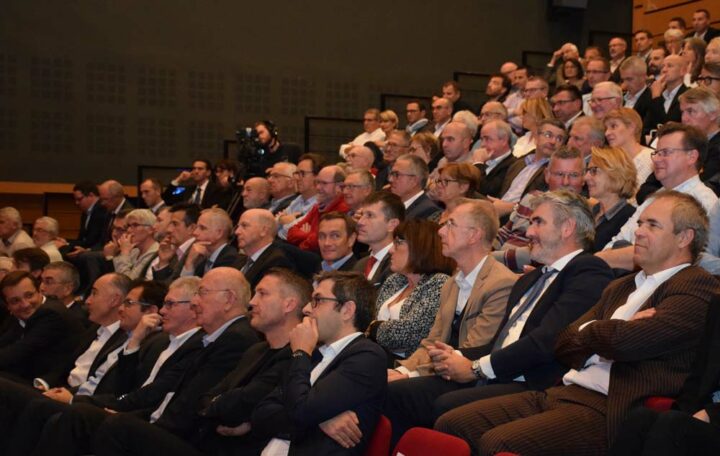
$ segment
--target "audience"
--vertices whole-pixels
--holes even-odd
[[[436,212],[436,214],[429,219],[438,221],[441,224],[445,223],[449,215],[462,200],[473,197],[478,189],[478,184],[481,178],[480,173],[476,167],[467,163],[451,163],[440,169],[439,176],[436,180],[436,187],[435,193],[438,201],[444,205],[444,210]]]

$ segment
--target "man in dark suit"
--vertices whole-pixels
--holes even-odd
[[[621,80],[620,67],[626,58],[627,42],[624,38],[618,37],[614,37],[609,40],[608,47],[608,52],[610,59],[610,68],[611,72],[610,81],[620,84]]]
[[[720,30],[714,28],[710,26],[710,12],[706,9],[698,9],[693,14],[692,20],[693,32],[688,33],[687,37],[693,37],[703,39],[707,44],[716,37],[720,36]]]
[[[685,62],[681,56],[677,55],[670,55],[665,57],[661,74],[663,81],[658,80],[650,87],[653,98],[644,120],[643,134],[647,134],[652,130],[657,129],[659,125],[670,121],[681,122],[681,115],[679,101],[679,96],[688,88],[683,84],[683,79],[686,72],[685,67]]]
[[[449,344],[438,342],[428,350],[436,377],[418,383],[418,388],[392,389],[397,395],[390,395],[386,410],[387,415],[427,417],[423,425],[430,425],[437,416],[458,406],[481,399],[526,390],[541,390],[555,384],[566,370],[553,356],[554,343],[560,331],[594,304],[607,284],[612,280],[612,272],[605,263],[584,252],[592,246],[593,219],[585,200],[574,193],[563,190],[537,197],[532,216],[533,223],[526,232],[532,240],[531,249],[532,259],[543,266],[523,275],[512,287],[499,329],[487,343],[472,347],[459,347],[460,354]]]
[[[157,216],[161,210],[167,206],[165,202],[162,198],[162,184],[157,178],[148,178],[141,183],[139,188],[140,192],[140,196],[146,207],[152,211]]]
[[[699,87],[687,90],[679,96],[679,100],[683,123],[695,127],[708,138],[708,149],[700,175],[701,180],[717,194],[720,194],[720,100],[709,90]]]
[[[297,195],[294,174],[297,170],[296,164],[285,162],[277,162],[267,171],[267,178],[271,200],[268,208],[274,216],[287,208]]]
[[[704,209],[693,197],[673,191],[661,193],[643,212],[636,231],[635,262],[642,268],[641,272],[615,281],[604,292],[599,302],[562,332],[557,340],[555,352],[557,359],[571,369],[563,376],[563,386],[555,386],[543,392],[532,391],[479,401],[450,412],[436,422],[436,428],[460,436],[468,441],[479,454],[492,454],[504,451],[525,454],[605,454],[608,444],[612,443],[628,410],[651,395],[676,396],[688,374],[700,341],[710,301],[718,291],[717,281],[702,269],[692,265],[706,244],[708,221]]]
[[[206,159],[198,159],[194,160],[190,171],[184,170],[174,179],[172,180],[163,193],[163,200],[170,204],[174,204],[180,202],[188,202],[199,205],[204,209],[214,207],[226,208],[229,202],[230,194],[224,189],[212,180],[212,166],[210,161]]]
[[[278,455],[288,451],[292,454],[362,454],[379,418],[386,391],[386,355],[380,347],[363,336],[361,329],[369,324],[374,304],[374,287],[358,273],[332,271],[322,273],[317,280],[311,301],[304,307],[305,319],[289,334],[293,358],[286,378],[279,388],[260,403],[253,413],[251,424],[253,432],[274,437],[264,451],[276,451]]]
[[[563,145],[567,137],[567,133],[563,122],[555,119],[544,119],[537,124],[538,134],[536,140],[536,149],[517,161],[508,169],[500,191],[501,197],[493,202],[502,224],[506,218],[512,211],[516,203],[527,193],[534,190],[546,190],[544,178],[544,172],[551,155]]]
[[[623,106],[634,109],[639,115],[641,119],[644,119],[649,109],[652,100],[651,91],[647,85],[647,64],[643,58],[636,56],[631,56],[626,59],[620,67],[621,85],[625,93]]]
[[[94,250],[100,249],[103,245],[102,241],[104,230],[107,225],[107,211],[103,206],[99,204],[99,191],[96,184],[88,181],[84,181],[74,185],[73,190],[73,198],[76,205],[81,209],[82,213],[80,223],[80,230],[77,239],[69,241],[68,245],[63,247],[61,251],[65,255],[73,251],[77,247]]]
[[[427,219],[441,210],[427,195],[424,190],[429,174],[426,162],[415,155],[406,154],[398,157],[393,164],[391,172],[389,173],[390,187],[391,192],[398,196],[402,200],[405,207],[405,215],[406,219],[414,218],[421,219]]]
[[[369,246],[369,255],[359,260],[354,267],[354,271],[360,272],[378,289],[390,273],[390,257],[388,253],[392,244],[394,229],[405,219],[405,207],[398,196],[386,191],[378,191],[367,197],[359,210],[360,217],[357,221],[357,240]]]
[[[204,348],[187,362],[177,366],[161,381],[157,380],[137,391],[146,397],[160,398],[160,402],[150,406],[139,402],[141,394],[119,398],[114,409],[119,412],[127,412],[150,408],[143,416],[154,425],[178,436],[192,435],[202,423],[202,419],[196,412],[200,399],[237,366],[247,349],[258,341],[257,335],[250,326],[246,317],[250,295],[249,284],[237,269],[221,267],[209,271],[202,279],[197,293],[192,301],[197,311],[197,321],[206,333],[203,339]],[[142,439],[116,437],[134,433],[134,428],[152,426],[129,413],[119,413],[107,417],[97,431],[93,454],[138,454],[140,448],[127,448],[133,445],[144,446]]]
[[[483,125],[481,131],[481,138],[483,142],[483,149],[488,153],[480,162],[476,162],[475,165],[481,172],[481,178],[478,187],[478,192],[483,195],[497,198],[501,196],[500,192],[503,181],[508,170],[518,159],[512,155],[512,149],[510,144],[512,135],[512,131],[509,124],[501,120],[490,120]]]
[[[357,237],[355,221],[349,215],[338,212],[331,212],[325,214],[321,217],[318,232],[318,242],[322,259],[317,269],[324,271],[337,270],[344,271],[352,271],[357,261],[353,249]]]
[[[235,234],[237,238],[238,248],[244,252],[245,256],[244,262],[238,265],[250,284],[253,291],[268,269],[278,267],[294,270],[294,264],[286,255],[282,248],[273,242],[277,232],[277,223],[272,213],[265,209],[252,209],[245,211],[241,216]]]
[[[54,299],[45,298],[39,291],[36,279],[27,271],[14,271],[7,274],[0,283],[0,290],[11,319],[16,319],[11,328],[0,335],[0,372],[4,375],[24,383],[69,361],[69,355],[75,348],[78,342],[78,334],[83,330],[80,322],[72,316],[62,303]]]
[[[187,203],[178,203],[170,207],[170,221],[167,227],[167,235],[165,239],[161,240],[157,258],[150,263],[149,270],[153,280],[170,283],[179,277],[191,248],[195,241],[194,234],[200,214],[200,209],[198,205]]]
[[[181,276],[195,275],[201,277],[210,270],[217,267],[238,267],[241,259],[236,248],[229,243],[232,235],[232,222],[224,210],[216,208],[202,210],[193,234],[195,241],[189,249],[182,271]]]
[[[550,100],[553,112],[556,117],[564,123],[566,129],[569,130],[575,120],[584,115],[582,108],[582,95],[580,91],[575,85],[569,84],[563,84],[558,87]]]
[[[80,283],[80,279],[78,271],[71,263],[65,262],[53,262],[44,267],[41,275],[40,288],[40,292],[47,298],[56,299],[62,303],[67,309],[82,325],[85,328],[89,327],[91,323],[88,319],[88,312],[83,300],[76,299],[75,292],[79,287]]]

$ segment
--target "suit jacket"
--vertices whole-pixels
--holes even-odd
[[[441,210],[427,195],[424,191],[421,196],[416,199],[410,206],[406,208],[405,217],[407,219],[415,218],[416,219],[427,219]]]
[[[488,175],[485,172],[486,165],[482,164],[478,164],[474,165],[481,171],[481,179],[479,183],[478,190],[479,193],[486,196],[492,196],[498,198],[502,196],[501,190],[507,173],[511,166],[513,166],[519,159],[511,153],[493,168]]]
[[[497,380],[508,383],[522,374],[530,388],[543,389],[555,384],[567,370],[555,358],[554,349],[557,336],[562,330],[596,303],[605,287],[613,278],[612,271],[604,261],[588,253],[581,253],[572,259],[557,275],[552,283],[537,301],[528,317],[518,340],[513,343],[492,352],[491,361]],[[538,268],[520,277],[511,290],[506,311],[500,328],[504,327],[513,309],[543,272]],[[496,339],[501,331],[497,332],[491,342],[484,347],[461,349],[464,355],[471,359],[476,359],[491,352]]]
[[[84,211],[81,216],[80,229],[77,239],[70,242],[70,247],[78,246],[89,249],[96,250],[102,248],[102,241],[107,225],[108,212],[98,201],[95,204],[89,216]]]
[[[717,132],[708,142],[708,151],[705,161],[703,165],[703,169],[700,175],[702,181],[717,194],[720,194],[720,132]]]
[[[511,165],[508,168],[499,193],[501,198],[511,186],[513,181],[518,175],[525,168],[526,164],[524,159],[518,159]],[[543,191],[547,191],[547,184],[545,183],[544,172],[547,166],[547,163],[538,169],[531,177],[522,193],[521,197],[527,193],[536,190]],[[536,151],[532,150],[528,155],[532,154]]]
[[[644,399],[651,395],[674,396],[678,394],[683,383],[688,375],[702,336],[710,301],[720,290],[717,280],[699,267],[690,266],[677,273],[657,288],[639,310],[653,308],[657,311],[653,317],[629,321],[610,318],[616,309],[626,303],[628,296],[636,289],[633,275],[624,277],[612,283],[605,291],[599,302],[561,333],[557,340],[556,354],[558,359],[568,367],[579,369],[583,367],[588,358],[594,354],[614,361],[610,373],[610,386],[607,397],[599,395],[588,396],[607,403],[607,423],[608,437],[611,443],[629,408],[641,404]],[[567,388],[561,394],[572,397],[572,389]],[[593,320],[598,320],[579,330],[580,326]],[[591,408],[597,405],[592,403],[584,403]]]
[[[67,363],[70,359],[70,355],[79,341],[77,335],[83,330],[79,321],[73,317],[62,303],[52,299],[46,299],[45,303],[39,306],[36,310],[25,322],[25,327],[13,333],[18,337],[0,348],[0,370],[26,380],[30,380]]]
[[[170,374],[161,383],[158,378],[150,385],[143,388],[154,387],[156,391],[171,392],[175,393],[162,414],[155,424],[181,437],[190,433],[198,427],[200,418],[197,413],[200,397],[218,383],[235,367],[245,351],[259,340],[257,333],[251,328],[246,317],[242,317],[233,322],[222,334],[217,340],[198,352],[190,364],[175,366],[175,376]]]
[[[175,254],[167,266],[159,270],[152,269],[152,276],[154,280],[169,284],[176,279],[180,277],[183,267],[194,242],[192,243],[184,253],[182,257],[178,259]]]
[[[84,329],[88,328],[92,324],[88,319],[88,312],[87,308],[82,300],[75,300],[67,309],[69,313],[73,316],[80,322]]]
[[[386,354],[381,348],[361,335],[348,344],[325,369],[311,387],[309,380],[314,364],[310,356],[293,357],[285,382],[258,405],[252,413],[252,431],[269,437],[280,436],[291,439],[289,455],[309,455],[362,454],[380,416],[385,399],[387,387]],[[357,446],[351,449],[344,449],[320,430],[319,424],[347,410],[356,412],[363,438]]]
[[[376,270],[372,277],[367,279],[378,289],[392,272],[390,269],[390,255],[386,254]],[[357,272],[364,273],[365,268],[369,260],[370,254],[359,260],[357,262],[354,266],[353,270]]]
[[[105,375],[96,389],[95,394],[99,394],[106,390],[116,396],[120,396],[141,387],[151,372],[161,352],[169,346],[169,336],[163,332],[155,332],[148,335],[141,343],[138,350],[126,355],[123,350],[119,353],[118,360]]]
[[[235,247],[228,243],[223,247],[213,263],[211,269],[219,267],[231,267],[238,268],[238,265],[241,264],[242,258]],[[205,273],[205,267],[207,259],[200,262],[196,267],[194,273],[195,276],[202,277]]]
[[[708,43],[714,38],[720,36],[720,30],[716,29],[712,27],[708,27],[708,28],[704,36],[704,40],[707,44]],[[685,37],[689,38],[693,37],[695,33],[694,31],[690,31]]]
[[[651,89],[647,87],[638,99],[633,107],[634,110],[640,115],[641,119],[644,119],[648,112],[652,103]]]
[[[462,315],[458,333],[459,348],[483,346],[492,340],[506,313],[508,299],[512,286],[517,280],[517,275],[489,255],[479,271]],[[419,370],[422,375],[433,375],[432,364],[424,345],[433,341],[441,341],[447,343],[450,339],[459,290],[456,281],[452,279],[446,282],[441,291],[440,306],[431,329],[419,348],[406,360],[398,362],[410,371]]]
[[[265,274],[266,271],[274,267],[279,267],[291,270],[295,270],[294,264],[288,257],[283,250],[277,243],[273,242],[263,251],[255,262],[250,266],[248,270],[243,273],[250,284],[253,290]],[[240,268],[242,269],[249,260],[249,257],[245,257],[245,261],[242,261]]]
[[[665,112],[664,105],[664,98],[661,96],[651,100],[650,106],[644,119],[644,124],[643,133],[647,135],[650,130],[657,129],[658,124],[663,124],[669,121],[681,122],[681,114],[678,97],[688,89],[683,83],[681,85],[672,101],[667,113]]]
[[[226,209],[230,201],[231,194],[211,180],[206,187],[200,205],[203,209],[215,206]],[[179,186],[168,184],[162,196],[164,201],[171,205],[180,202],[191,202],[197,185]]]

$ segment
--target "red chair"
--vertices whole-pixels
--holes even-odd
[[[381,415],[371,438],[365,451],[364,456],[388,456],[390,451],[390,446],[392,434],[392,426],[390,420],[383,415]]]
[[[404,433],[394,450],[393,455],[395,456],[401,453],[406,456],[444,455],[445,456],[471,456],[470,447],[465,441],[457,437],[430,429],[418,427],[414,427]]]
[[[493,456],[521,456],[515,453],[505,452],[500,452],[502,453],[497,453]]]
[[[662,412],[669,411],[672,407],[676,400],[671,398],[666,397],[656,396],[652,396],[645,399],[644,406],[654,411],[658,412]]]

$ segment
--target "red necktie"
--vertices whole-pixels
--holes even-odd
[[[372,254],[369,258],[367,263],[365,267],[364,274],[365,275],[367,279],[371,279],[369,275],[373,267],[377,261],[377,260]]]

